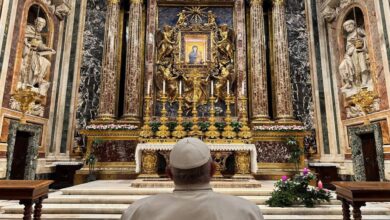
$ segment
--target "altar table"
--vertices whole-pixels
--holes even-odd
[[[342,201],[343,220],[350,220],[350,214],[349,205],[352,205],[353,209],[353,216],[355,220],[360,220],[362,219],[360,207],[365,206],[365,202],[390,202],[390,182],[332,182],[332,184],[336,186],[337,199]]]
[[[246,152],[250,152],[250,161],[248,161],[250,166],[250,172],[255,173],[257,172],[257,154],[255,145],[251,144],[234,144],[236,143],[228,144],[207,144],[211,151],[223,151]],[[172,149],[175,144],[173,143],[168,144],[164,143],[141,143],[137,145],[135,152],[136,172],[140,173],[142,169],[142,152],[146,151],[150,152],[151,151],[168,151],[172,150]]]
[[[34,216],[34,220],[40,220],[41,218],[42,200],[48,197],[49,185],[54,182],[50,180],[0,180],[0,199],[5,200],[20,200],[19,203],[25,205],[24,211],[24,215],[23,220],[31,220],[32,204],[35,203]]]

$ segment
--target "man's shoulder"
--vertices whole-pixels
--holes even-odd
[[[227,202],[231,202],[237,204],[242,204],[244,206],[256,206],[255,203],[252,202],[248,200],[238,197],[239,196],[228,195],[220,193],[214,192],[214,195],[215,199],[220,200],[226,201]]]

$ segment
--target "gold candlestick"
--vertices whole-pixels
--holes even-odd
[[[152,129],[149,124],[150,122],[151,116],[150,118],[151,113],[150,104],[152,97],[148,95],[149,96],[145,96],[145,104],[146,106],[144,120],[144,124],[142,128],[141,129],[140,136],[144,138],[149,138],[153,136],[153,132]]]
[[[210,115],[209,119],[210,125],[207,132],[205,134],[207,138],[214,139],[220,137],[220,133],[215,125],[216,120],[215,117],[215,105],[214,105],[216,98],[213,96],[212,95],[209,99],[210,105]]]
[[[240,102],[241,100],[242,105],[240,109],[240,113],[241,117],[240,118],[241,126],[238,136],[243,139],[248,139],[252,137],[251,129],[248,126],[247,110],[246,109],[247,99],[244,95],[240,97]]]
[[[161,123],[162,124],[158,127],[158,131],[156,133],[157,137],[162,138],[166,138],[170,136],[170,132],[168,126],[167,128],[166,124],[168,121],[167,115],[167,111],[165,106],[167,101],[167,97],[164,92],[161,98],[162,106],[161,115],[162,113],[162,115],[160,119]]]
[[[232,139],[236,137],[237,135],[234,129],[231,125],[232,120],[231,115],[230,105],[232,100],[232,97],[228,94],[226,98],[225,97],[226,107],[226,116],[225,118],[226,126],[224,127],[224,131],[222,132],[222,136],[227,139]]]
[[[178,98],[178,115],[177,119],[178,125],[174,128],[176,129],[172,132],[172,136],[176,138],[182,138],[186,136],[187,134],[183,125],[182,126],[183,120],[183,116],[182,118],[183,110],[182,111],[183,98],[181,94]]]
[[[199,126],[198,125],[198,119],[199,121],[197,114],[198,114],[197,110],[196,101],[193,101],[192,118],[193,126],[191,127],[191,131],[189,133],[190,136],[195,137],[199,137],[203,136],[203,132],[201,131]]]

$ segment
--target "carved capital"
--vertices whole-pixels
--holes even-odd
[[[283,6],[285,4],[285,0],[272,0],[273,6]]]
[[[265,0],[250,0],[250,5],[262,5],[264,1]]]
[[[130,0],[128,1],[132,4],[143,4],[144,2],[144,0]]]
[[[115,4],[119,4],[120,2],[120,0],[107,0],[107,4],[110,5]]]

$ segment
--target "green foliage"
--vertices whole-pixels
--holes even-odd
[[[157,132],[158,131],[158,127],[161,126],[161,122],[150,122],[149,126],[151,127],[153,132]]]
[[[290,156],[289,161],[290,163],[294,163],[296,173],[300,172],[299,171],[300,156],[304,153],[302,149],[301,149],[297,140],[293,137],[289,137],[286,142],[286,143],[289,148],[290,152]]]
[[[305,168],[304,172],[300,175],[298,174],[293,177],[293,179],[288,179],[285,176],[280,180],[275,183],[275,189],[272,193],[270,199],[266,201],[266,204],[272,207],[289,207],[293,205],[304,205],[307,207],[314,207],[314,205],[325,201],[329,202],[331,197],[330,192],[326,190],[313,187],[309,186],[310,181],[316,180],[315,174],[311,173]]]
[[[178,124],[177,122],[168,122],[167,125],[169,129],[170,132],[173,132],[175,128]]]
[[[210,123],[208,122],[198,122],[198,126],[200,127],[201,131],[206,132],[208,129],[210,125]]]
[[[216,122],[215,125],[218,129],[220,133],[221,132],[222,132],[224,128],[226,125],[226,123],[224,122]]]
[[[183,124],[182,124],[186,131],[190,131],[192,126],[193,126],[193,123],[191,122],[183,122]]]
[[[241,127],[242,126],[240,122],[232,122],[231,125],[233,128],[235,132],[239,132]]]

